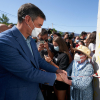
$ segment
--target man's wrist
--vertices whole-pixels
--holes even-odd
[[[58,68],[56,71],[56,73],[62,73],[62,70]]]
[[[61,81],[62,81],[62,79],[60,75],[58,74],[56,74],[56,80]]]

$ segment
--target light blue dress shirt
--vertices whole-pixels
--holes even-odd
[[[31,38],[30,40],[30,36],[26,39],[23,35],[22,33],[22,35],[24,38],[32,54],[33,55],[32,49],[30,44]]]

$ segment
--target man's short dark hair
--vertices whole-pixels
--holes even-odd
[[[55,33],[57,32],[53,33],[53,36],[55,34],[60,37],[61,37],[61,34],[59,33]]]
[[[84,45],[86,44],[82,41],[78,41],[82,43],[82,45],[86,46]]]
[[[68,34],[70,33],[66,32],[65,31],[64,36],[67,34],[70,35]]]
[[[44,36],[46,33],[48,36],[48,31],[47,30],[43,28],[41,32],[42,33],[39,33],[40,36]]]
[[[22,22],[24,17],[27,15],[29,15],[31,18],[33,22],[37,17],[40,17],[44,19],[45,21],[46,19],[46,18],[44,14],[38,7],[33,4],[29,3],[25,3],[27,4],[24,4],[19,8],[18,13],[18,22],[21,23]]]
[[[81,36],[86,35],[88,34],[84,31],[81,33]]]
[[[70,33],[73,35],[74,38],[74,32]]]

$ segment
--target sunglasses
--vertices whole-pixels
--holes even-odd
[[[40,39],[38,40],[48,42],[48,39],[44,40],[45,39]]]
[[[78,55],[82,54],[83,54],[83,53],[79,51],[76,51],[74,52],[80,54]]]
[[[48,42],[48,39],[46,39],[45,42]]]

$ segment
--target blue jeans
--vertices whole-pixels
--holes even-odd
[[[36,100],[44,100],[44,98],[40,89],[39,90]]]

